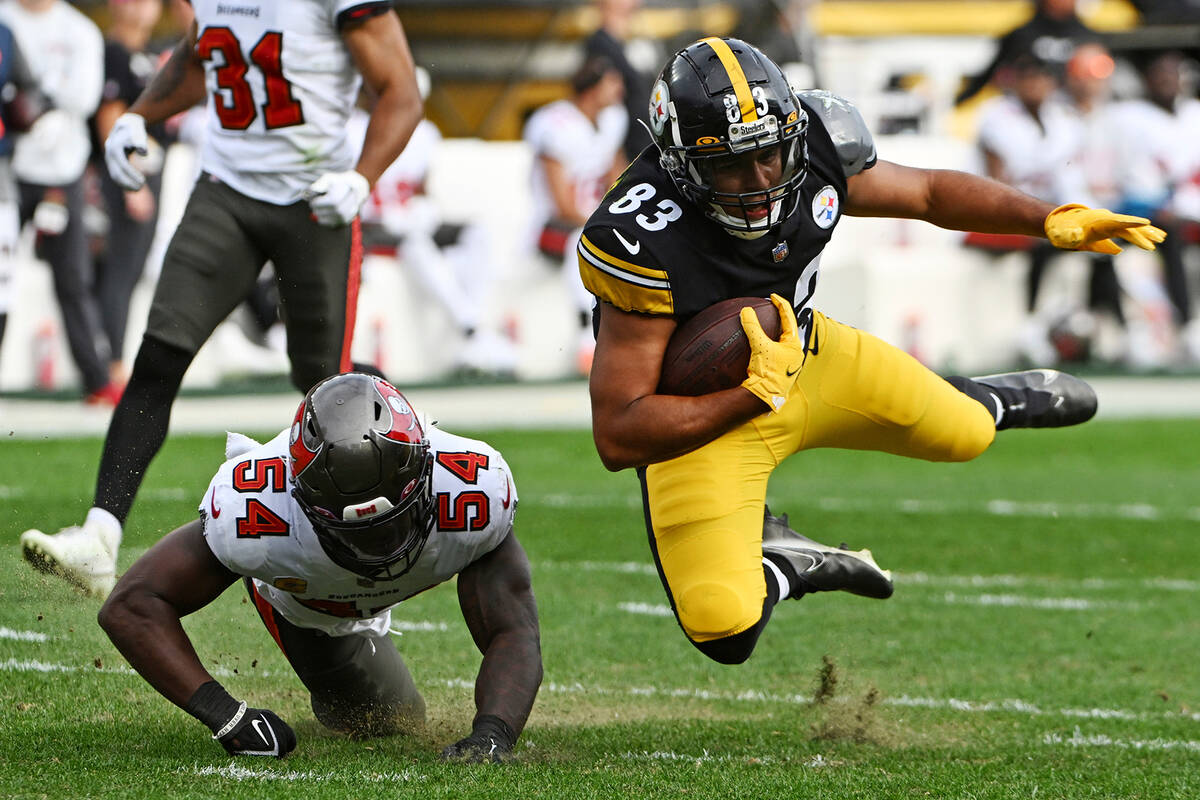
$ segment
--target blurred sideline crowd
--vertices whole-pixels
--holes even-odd
[[[1079,19],[1073,0],[1038,0],[1029,21],[997,40],[993,61],[964,79],[955,103],[974,117],[977,170],[1054,204],[1075,202],[1148,218],[1170,234],[1157,251],[1158,270],[1122,270],[1121,256],[1089,254],[1082,305],[1045,298],[1044,281],[1062,255],[1044,242],[1009,236],[969,235],[964,243],[985,253],[1027,259],[1023,324],[1011,333],[1022,359],[1041,366],[1091,360],[1136,369],[1187,368],[1200,364],[1196,261],[1200,239],[1200,108],[1197,51],[1156,45],[1119,53]],[[129,373],[124,359],[133,291],[152,265],[163,187],[164,156],[175,143],[197,147],[204,132],[203,107],[186,112],[149,131],[153,146],[139,164],[149,177],[144,189],[126,193],[107,176],[102,144],[114,122],[135,100],[191,20],[190,5],[180,0],[108,0],[105,31],[65,0],[0,0],[0,345],[14,297],[14,275],[23,246],[50,270],[65,340],[87,403],[115,406]],[[575,251],[581,227],[613,180],[650,140],[643,123],[654,72],[669,54],[664,43],[649,43],[632,28],[640,0],[595,0],[600,25],[582,43],[566,96],[531,112],[521,135],[529,154],[530,219],[515,238],[543,271],[558,271],[576,327],[559,346],[570,352],[568,372],[586,375],[592,362],[591,297],[579,280]],[[433,122],[423,120],[402,155],[381,178],[361,213],[365,252],[401,270],[427,304],[443,316],[455,342],[449,370],[457,374],[487,378],[519,376],[520,326],[493,311],[498,282],[507,278],[494,259],[496,232],[478,220],[450,218],[429,195],[430,171],[445,140]],[[785,2],[744,5],[739,34],[785,66],[797,89],[816,88],[814,41]],[[239,358],[286,370],[286,347],[269,264],[250,298],[216,337],[216,345],[245,351]],[[1200,6],[1183,1],[1138,7],[1144,18],[1200,22]],[[368,116],[355,117],[348,134],[361,143]],[[423,94],[430,90],[430,73],[418,70]],[[51,376],[37,375],[33,385],[50,388]]]

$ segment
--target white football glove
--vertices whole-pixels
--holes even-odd
[[[105,142],[105,161],[111,177],[117,184],[130,191],[136,191],[145,184],[145,176],[130,160],[129,155],[135,152],[143,156],[148,155],[149,147],[144,118],[137,114],[127,112],[118,117]]]
[[[353,169],[348,171],[326,173],[311,184],[304,194],[318,223],[331,227],[338,227],[350,223],[357,215],[370,193],[369,181],[362,175]]]

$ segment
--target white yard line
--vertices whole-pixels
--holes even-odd
[[[890,706],[951,711],[961,713],[993,713],[1083,719],[1125,721],[1144,721],[1181,720],[1200,723],[1200,712],[1151,712],[1106,708],[1047,708],[1023,699],[974,700],[903,695],[883,697],[881,704]],[[546,681],[539,691],[550,694],[594,696],[678,699],[763,704],[812,705],[811,693],[786,693],[750,688],[736,691],[648,685],[611,688],[590,683]],[[99,669],[31,660],[10,659],[0,661],[0,672],[89,672],[135,676],[135,672],[126,666]],[[467,678],[452,678],[440,682],[443,687],[470,691],[474,689],[474,680]],[[223,676],[233,674],[231,670],[214,670]],[[256,678],[270,673],[255,673]],[[1077,744],[1089,744],[1094,742],[1081,741]],[[1063,744],[1074,744],[1064,739]]]
[[[941,599],[946,603],[960,605],[971,605],[1079,611],[1116,608],[1130,610],[1136,610],[1142,607],[1140,603],[1117,601],[1103,601],[1064,597],[1032,597],[1009,594],[960,595],[953,592],[945,592]]]
[[[933,589],[994,588],[1018,589],[1029,587],[1062,591],[1109,591],[1125,589],[1136,589],[1171,592],[1200,592],[1200,581],[1152,576],[1137,578],[1075,578],[1048,576],[999,574],[995,575],[940,575],[923,572],[892,572],[895,582],[906,587],[925,586]],[[537,560],[533,565],[535,570],[571,571],[631,574],[657,578],[658,574],[654,564],[647,562],[622,562]]]
[[[1200,522],[1200,506],[1163,506],[1141,502],[1103,503],[1075,503],[1052,501],[1030,501],[1007,498],[995,498],[977,501],[934,500],[921,498],[877,499],[865,494],[845,497],[829,496],[806,502],[789,504],[786,499],[770,498],[769,505],[798,514],[809,505],[827,512],[854,512],[897,513],[907,515],[938,515],[972,513],[1003,517],[1139,520],[1146,521],[1185,521]],[[540,494],[527,491],[521,496],[523,502],[556,508],[605,509],[620,507],[637,509],[642,505],[640,497],[633,494],[583,495],[567,493]]]
[[[673,613],[669,606],[661,604],[652,604],[640,602],[620,602],[617,607],[620,610],[628,613],[661,617],[672,617]]]
[[[33,631],[20,631],[0,626],[0,639],[8,639],[20,641],[43,642],[47,641],[50,637],[46,634]]]
[[[1200,741],[1192,740],[1174,740],[1157,738],[1148,740],[1114,738],[1103,734],[1084,734],[1077,726],[1072,735],[1067,738],[1057,733],[1047,733],[1043,738],[1043,744],[1076,747],[1108,747],[1122,749],[1157,751],[1178,750],[1200,752]]]
[[[257,769],[231,764],[230,765],[183,768],[176,771],[182,773],[187,772],[200,777],[214,776],[237,781],[281,781],[285,782],[302,781],[322,782],[327,781],[343,781],[348,778],[342,774],[334,775],[324,774],[310,770],[303,771],[287,770]],[[427,780],[429,776],[407,769],[400,772],[358,773],[352,776],[353,780],[375,783],[410,782]]]

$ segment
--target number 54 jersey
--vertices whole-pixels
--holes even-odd
[[[233,573],[252,577],[258,592],[290,621],[299,626],[321,630],[334,636],[364,633],[383,637],[389,628],[391,607],[450,578],[498,546],[512,528],[518,498],[508,466],[499,452],[483,442],[453,435],[430,425],[426,429],[435,459],[432,478],[435,525],[413,569],[393,581],[372,581],[337,565],[327,556],[303,512],[291,495],[287,430],[265,444],[255,445],[225,461],[212,480],[199,508],[207,543],[218,560]]]
[[[356,150],[348,138],[346,124],[362,80],[339,31],[345,25],[391,7],[376,0],[192,0],[197,26],[196,55],[203,60],[208,96],[206,133],[201,155],[201,168],[245,195],[282,206],[299,200],[303,191],[324,172],[351,169]]]

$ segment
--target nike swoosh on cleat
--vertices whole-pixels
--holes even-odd
[[[614,227],[613,232],[616,237],[628,251],[632,255],[637,255],[640,251],[640,241],[635,241],[631,243],[627,240]]]

